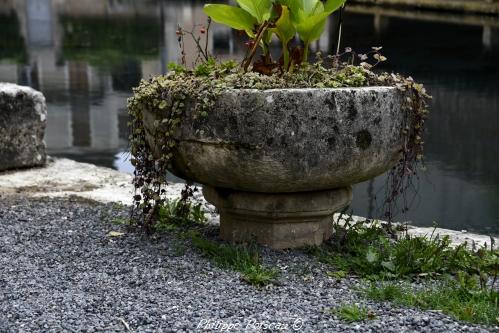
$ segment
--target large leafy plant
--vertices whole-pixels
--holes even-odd
[[[250,40],[248,52],[243,62],[243,68],[247,70],[255,55],[259,46],[262,50],[263,58],[254,64],[254,69],[263,71],[275,65],[270,56],[269,45],[274,35],[281,41],[283,51],[279,64],[285,71],[293,70],[295,64],[308,60],[308,51],[310,43],[319,39],[325,29],[327,18],[344,4],[347,0],[328,0],[324,2],[317,0],[236,0],[239,6],[234,6],[222,4],[207,4],[204,8],[205,13],[215,22],[226,25],[234,29],[244,31]],[[290,45],[297,34],[303,43],[303,47]]]

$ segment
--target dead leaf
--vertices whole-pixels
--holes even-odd
[[[265,75],[271,75],[274,69],[278,67],[278,65],[274,63],[270,62],[270,63],[262,56],[259,60],[255,61],[252,68],[253,71]]]

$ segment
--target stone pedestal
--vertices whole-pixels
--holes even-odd
[[[202,191],[206,199],[217,207],[220,213],[220,231],[222,239],[234,242],[256,242],[275,249],[296,248],[308,245],[319,245],[331,236],[332,215],[350,204],[352,197],[352,187],[347,187],[339,189],[309,192],[285,193],[266,193],[246,192],[227,189],[217,189],[205,186]]]

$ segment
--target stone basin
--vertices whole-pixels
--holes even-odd
[[[221,211],[221,238],[236,241],[255,240],[275,248],[282,248],[319,244],[330,235],[330,215],[351,203],[351,185],[370,179],[392,168],[400,158],[404,140],[403,131],[410,121],[402,107],[404,94],[393,87],[366,87],[360,88],[320,89],[228,90],[221,94],[207,116],[192,120],[194,109],[187,103],[185,117],[175,134],[178,144],[174,153],[172,172],[179,177],[203,184],[205,197]],[[163,118],[159,110],[143,113],[148,141],[158,157],[160,153],[153,138],[154,122]]]

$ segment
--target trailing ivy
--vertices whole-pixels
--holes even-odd
[[[264,75],[254,72],[242,72],[236,63],[231,61],[219,63],[212,59],[192,69],[188,69],[180,65],[171,65],[169,74],[142,81],[138,87],[134,89],[134,96],[128,100],[128,108],[131,119],[129,124],[131,132],[129,140],[132,157],[131,161],[135,168],[134,185],[136,189],[134,211],[135,221],[151,231],[158,213],[158,209],[164,201],[165,188],[167,184],[166,175],[174,157],[176,144],[175,132],[181,122],[194,120],[185,118],[185,107],[194,107],[193,117],[209,117],[210,110],[221,92],[228,89],[262,89],[363,87],[372,86],[394,86],[405,93],[404,107],[407,117],[406,127],[401,129],[406,136],[401,160],[391,172],[390,189],[386,199],[387,211],[392,212],[395,198],[408,188],[422,158],[423,149],[422,132],[427,113],[426,101],[429,97],[422,86],[407,78],[394,74],[376,74],[367,63],[357,66],[347,64],[337,65],[337,59],[333,59],[333,65],[328,65],[320,61],[312,65],[305,64],[297,67],[292,73],[286,72],[282,73],[276,72],[271,75]],[[154,153],[146,138],[146,130],[143,125],[143,111],[148,111],[161,115],[162,119],[155,122],[155,132],[151,134],[160,150],[158,154]],[[181,202],[187,202],[192,191],[187,185],[181,196]],[[387,217],[392,218],[390,212]]]

